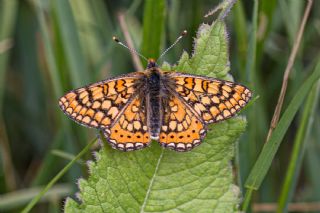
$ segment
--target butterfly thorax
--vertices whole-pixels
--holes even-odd
[[[161,97],[162,79],[161,72],[159,68],[155,66],[151,66],[147,71],[146,75],[147,77],[147,82],[146,80],[147,86],[146,96],[147,108],[147,120],[149,128],[150,133],[150,137],[154,139],[158,139],[160,131],[161,123],[161,113],[162,109],[161,102]]]

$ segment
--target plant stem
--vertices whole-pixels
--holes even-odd
[[[253,190],[253,189],[248,188],[245,194],[245,196],[242,206],[242,210],[243,212],[247,212],[248,207],[249,207],[252,194]]]
[[[28,213],[42,197],[63,175],[70,169],[72,165],[78,161],[83,155],[89,151],[90,147],[96,142],[97,138],[95,138],[71,161],[52,179],[38,195],[31,200],[27,206],[23,209],[22,213]]]

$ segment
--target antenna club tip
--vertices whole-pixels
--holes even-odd
[[[181,34],[181,36],[183,36],[187,35],[187,30],[183,30]]]
[[[115,42],[119,43],[120,42],[118,38],[115,36],[112,37],[112,38]]]

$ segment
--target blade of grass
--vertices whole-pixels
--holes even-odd
[[[291,52],[287,66],[285,72],[283,79],[283,83],[279,97],[278,103],[272,119],[269,131],[266,142],[267,141],[271,140],[272,132],[273,130],[276,126],[279,119],[279,116],[281,111],[282,105],[286,91],[288,78],[294,62],[302,36],[303,30],[304,32],[304,27],[308,17],[311,8],[312,2],[312,0],[310,0],[307,5],[303,19],[301,23],[299,31],[292,51]],[[243,208],[245,210],[249,207],[247,206],[250,202],[252,192],[251,191],[255,188],[247,187],[252,185],[252,181],[250,185],[248,181],[253,179],[254,175],[254,170],[255,169],[251,170],[250,174],[246,182],[246,188],[248,188],[249,194],[248,192],[246,193]],[[277,147],[272,151],[267,149],[270,153],[269,157],[273,156],[272,157],[272,159],[266,159],[271,162],[272,160],[278,147]],[[265,172],[259,179],[260,183],[256,185],[260,187],[260,185],[265,175],[267,171],[263,171]],[[265,156],[261,157],[262,153],[261,153],[258,158],[259,160],[260,158],[263,163],[263,158],[267,156]],[[278,140],[275,140],[274,144],[280,144],[281,140],[277,141]],[[256,168],[257,163],[256,161],[254,168]],[[249,118],[253,118],[250,115],[249,113],[249,117]],[[253,79],[255,83],[257,79]],[[269,167],[268,163],[270,162],[268,162],[266,167]],[[287,131],[284,131],[283,133],[283,134]],[[262,149],[265,150],[265,147]],[[291,116],[294,116],[295,112],[294,114]]]
[[[252,25],[252,29],[250,35],[251,36],[250,39],[249,48],[247,54],[247,59],[249,59],[246,65],[246,73],[248,76],[248,81],[251,82],[257,82],[254,80],[258,79],[256,77],[255,69],[256,63],[255,65],[256,51],[257,38],[256,36],[258,19],[258,15],[259,1],[255,0],[254,1],[253,16]]]
[[[259,10],[259,22],[257,32],[257,44],[256,63],[258,68],[265,60],[265,51],[269,49],[268,45],[265,45],[269,42],[270,30],[273,29],[275,19],[279,19],[277,15],[275,15],[278,9],[277,10],[278,1],[276,0],[271,0],[267,1],[260,1]],[[278,20],[278,21],[282,23],[282,20]]]
[[[80,43],[79,37],[72,11],[70,7],[69,1],[52,1],[53,7],[54,12],[56,13],[56,17],[58,25],[60,29],[62,40],[63,45],[65,49],[66,59],[68,63],[70,71],[72,82],[74,87],[79,87],[87,83],[89,79],[88,70],[87,71],[88,66],[84,57]]]
[[[289,212],[319,212],[320,210],[320,203],[318,202],[295,202],[293,203],[289,203],[289,204],[288,208]],[[275,212],[277,209],[277,203],[256,203],[254,204],[253,205],[253,212],[260,212],[258,213],[265,212]]]
[[[21,206],[26,204],[29,201],[41,191],[41,187],[31,187],[33,188],[29,188],[16,191],[5,194],[0,195],[0,211],[2,212],[17,208]],[[42,202],[44,202],[52,199],[53,198],[64,198],[64,197],[69,195],[73,192],[72,185],[70,184],[57,184],[51,188],[47,193],[46,195],[42,196],[41,201]]]
[[[291,71],[294,64],[297,53],[300,46],[301,41],[306,23],[308,19],[312,6],[313,2],[313,0],[308,0],[308,3],[305,10],[303,18],[300,25],[299,30],[296,37],[292,51],[291,51],[287,66],[285,70],[281,90],[274,114],[271,122],[270,127],[266,141],[268,141],[274,129],[278,122],[280,115],[284,99],[286,92],[288,82]]]
[[[38,193],[36,197],[33,198],[23,210],[22,213],[26,213],[30,211],[36,204],[53,185],[67,172],[81,157],[89,151],[91,147],[97,140],[97,137],[87,144],[87,146],[82,149],[81,152],[78,153],[75,158],[66,165],[47,185]]]
[[[310,142],[308,142],[306,150],[305,159],[305,163],[304,168],[306,172],[306,176],[309,183],[312,188],[312,190],[309,199],[313,201],[319,201],[320,199],[320,184],[319,180],[320,162],[320,158],[319,154],[320,150],[320,140],[319,142],[320,134],[320,114],[319,112],[315,115],[315,119],[310,136]]]
[[[17,10],[18,6],[18,2],[14,0],[12,1],[3,1],[1,6],[0,9],[0,22],[1,26],[0,31],[0,81],[0,112],[2,112],[2,108],[3,94],[5,90],[5,73],[8,61],[9,56],[9,52],[8,50],[12,47],[13,43],[12,36],[15,24]]]
[[[160,51],[161,42],[163,38],[164,32],[164,23],[166,10],[165,9],[165,1],[163,0],[148,0],[146,1],[145,2],[144,10],[143,29],[143,40],[141,49],[141,53],[147,57],[148,58],[153,58],[157,59],[159,55]],[[143,64],[146,65],[146,62]]]
[[[74,155],[64,151],[56,149],[52,149],[54,150],[51,150],[51,154],[54,155],[58,156],[59,157],[64,159],[71,160],[75,157]],[[85,162],[82,160],[80,159],[76,162],[82,165],[85,165]]]
[[[59,78],[59,74],[58,69],[56,64],[57,64],[54,54],[53,48],[50,41],[50,38],[45,19],[44,14],[44,10],[42,1],[39,0],[37,6],[36,4],[36,9],[38,21],[40,25],[40,29],[43,41],[45,54],[48,65],[48,69],[51,80],[53,85],[54,93],[56,99],[57,101],[61,94],[63,94],[62,90],[62,86]]]
[[[140,5],[142,1],[143,0],[136,0],[132,1],[132,2],[128,10],[127,9],[127,13],[132,15],[133,14],[136,12]]]
[[[237,54],[238,58],[237,59],[239,62],[239,71],[241,78],[242,79],[246,79],[245,67],[247,52],[248,45],[247,36],[247,30],[246,30],[248,27],[246,23],[245,15],[243,6],[242,1],[239,1],[235,4],[234,9],[234,14],[233,25],[235,30],[235,34],[237,43]]]
[[[9,60],[10,50],[13,44],[13,36],[18,7],[18,2],[14,0],[10,1],[2,1],[0,9],[0,67],[0,152],[1,150],[0,158],[2,162],[4,171],[0,173],[4,176],[8,191],[14,190],[16,187],[15,169],[12,160],[10,145],[8,137],[6,130],[6,125],[2,116],[3,110],[2,111],[3,103],[3,97],[6,83],[5,76]]]
[[[2,162],[1,162],[3,166],[3,171],[0,172],[0,174],[4,176],[7,190],[11,191],[16,189],[17,187],[15,169],[12,159],[11,150],[5,123],[1,115],[0,116],[0,158]]]
[[[281,213],[282,212],[288,212],[288,205],[292,198],[296,184],[301,168],[301,166],[304,154],[305,146],[308,140],[307,139],[313,124],[315,110],[318,103],[320,85],[319,80],[314,86],[309,94],[306,102],[303,108],[302,116],[296,137],[295,137],[293,149],[285,179],[283,184],[278,203],[278,207],[277,212]]]
[[[81,29],[82,25],[78,26],[74,18],[80,14],[84,17],[83,21],[87,21],[86,13],[93,4],[88,6],[84,3],[75,3],[72,1],[50,1],[51,11],[51,17],[54,23],[53,27],[54,31],[57,35],[54,42],[60,42],[60,49],[56,48],[56,55],[60,78],[62,79],[66,76],[69,76],[68,80],[69,80],[73,88],[79,87],[92,82],[92,75],[89,75],[87,59],[92,57],[99,58],[92,55],[89,57],[85,57],[84,50],[93,48],[92,41],[88,39],[86,45],[81,45],[80,38],[80,33],[83,37],[86,33],[82,31],[87,29]],[[75,129],[65,131],[70,140],[70,143],[64,143],[63,151],[64,150],[71,153],[78,152],[75,150],[78,150],[86,144],[88,137],[87,132],[83,131],[79,128],[73,128]],[[71,4],[78,4],[78,10],[74,14],[71,8]],[[69,173],[70,178],[74,178],[76,170],[71,169]],[[59,111],[61,116],[63,116],[63,122],[67,121],[66,117]],[[86,47],[91,44],[91,48]],[[71,126],[69,121],[67,125]],[[93,33],[93,29],[89,31]],[[73,132],[73,135],[68,133]],[[90,36],[91,39],[94,36]],[[96,52],[99,52],[98,48]],[[68,85],[67,89],[70,89]]]
[[[85,50],[86,57],[88,57],[91,66],[93,71],[94,72],[89,74],[92,75],[92,80],[95,81],[99,79],[109,77],[117,74],[112,72],[113,69],[106,69],[107,64],[114,61],[112,57],[113,50],[116,45],[112,41],[112,36],[117,35],[119,33],[114,33],[119,31],[112,21],[114,17],[111,10],[108,6],[103,0],[97,0],[95,1],[73,1],[71,5],[73,9],[75,18],[80,29],[80,39],[81,43]],[[81,11],[86,11],[87,16],[84,20],[82,14],[74,7],[81,8]],[[82,32],[82,28],[85,28],[85,32]]]
[[[40,27],[40,31],[44,49],[44,54],[48,68],[48,71],[53,89],[53,98],[51,99],[57,100],[63,93],[63,88],[61,83],[59,74],[57,58],[55,57],[53,48],[49,34],[48,26],[44,15],[45,11],[45,3],[40,0],[35,3],[36,13],[37,17]],[[71,127],[63,114],[59,112],[56,117],[60,118],[61,126],[61,132],[59,136],[57,133],[54,141],[53,139],[52,148],[59,149],[68,145],[68,144],[63,142],[69,141],[68,142],[72,141],[70,134],[66,134],[66,132],[71,132]],[[39,170],[40,171],[35,177],[32,185],[36,185],[49,176],[48,170],[44,168]],[[50,155],[46,155],[46,156],[43,162],[43,166],[47,165],[51,165],[55,161],[54,156]],[[54,112],[58,112],[57,110]]]
[[[248,112],[248,126],[251,130],[242,137],[245,142],[249,141],[249,143],[239,143],[238,149],[239,161],[240,162],[239,167],[239,182],[242,186],[240,187],[244,188],[243,182],[249,173],[254,161],[256,155],[257,145],[254,138],[257,138],[258,131],[257,130],[257,125],[252,125],[252,123],[255,123],[256,117],[260,115],[257,107],[262,105],[260,100],[256,104],[258,105]],[[247,60],[245,70],[245,76],[241,76],[243,79],[252,84],[252,89],[259,94],[258,84],[256,80],[257,80],[255,68],[256,66],[255,62],[256,54],[256,50],[257,40],[256,35],[257,29],[258,17],[259,1],[255,0],[253,9],[252,22],[251,30],[249,35],[250,37],[248,45],[247,54],[246,56]],[[243,206],[249,205],[249,202],[244,202]]]
[[[279,1],[279,6],[281,13],[283,21],[284,19],[284,24],[286,28],[287,34],[289,38],[289,44],[292,45],[294,41],[295,36],[298,30],[299,25],[299,21],[301,18],[302,10],[304,3],[303,1]]]
[[[287,130],[299,108],[302,104],[305,98],[310,91],[312,87],[315,83],[320,77],[320,61],[316,67],[314,72],[309,76],[299,89],[287,108],[284,113],[270,138],[269,142],[265,144],[251,172],[245,184],[247,191],[246,193],[243,207],[243,211],[247,210],[248,204],[251,198],[252,191],[257,190],[260,186],[271,165],[273,159],[278,149]]]
[[[106,31],[111,31],[113,28],[109,18],[104,15],[106,15],[105,6],[101,0],[94,1],[70,1],[70,4],[74,18],[77,28],[81,47],[84,49],[83,54],[90,64],[96,65],[101,59],[104,53],[104,46],[106,39],[111,36],[106,36]]]
[[[125,18],[125,14],[122,12],[121,11],[118,15],[118,19],[120,27],[124,35],[126,42],[127,46],[131,49],[136,49],[134,46],[133,41],[129,32],[128,29],[127,23]],[[135,68],[137,70],[143,70],[143,67],[140,58],[137,54],[130,51],[132,60]]]
[[[50,155],[50,151],[48,151],[44,158],[42,160],[41,164],[38,169],[36,174],[32,181],[31,186],[33,186],[33,187],[46,184],[60,169],[60,167],[57,167],[57,161],[59,158],[57,159],[57,157],[51,154]],[[55,135],[55,136],[52,140],[52,145],[49,149],[49,150],[53,149],[62,149],[61,143],[65,142],[66,136],[64,131],[61,127]],[[46,168],[50,168],[49,170]]]
[[[131,67],[127,66],[132,62],[129,58],[125,57],[128,56],[128,50],[122,48],[116,43],[112,40],[112,36],[121,37],[121,31],[118,23],[116,23],[114,27],[106,27],[109,29],[104,29],[103,37],[106,42],[104,49],[104,53],[99,62],[96,66],[96,69],[99,73],[102,69],[106,71],[106,67],[110,68],[107,70],[110,74],[108,77],[119,75],[128,72]],[[141,31],[139,24],[135,24],[139,22],[134,15],[135,11],[141,2],[138,0],[133,0],[130,5],[128,11],[125,12],[126,14],[128,29],[127,29],[131,36],[135,47],[140,47]],[[110,8],[108,8],[98,12],[105,15],[103,17],[107,17],[107,20],[112,20],[114,17],[113,13],[109,14]],[[95,6],[95,10],[101,10],[102,4],[99,9],[98,6],[99,5]],[[139,39],[135,36],[138,34],[134,32],[138,32]],[[100,21],[105,23],[105,18]],[[101,27],[106,28],[102,25],[101,23]],[[106,77],[105,73],[103,76]],[[105,7],[106,5],[102,6]]]
[[[120,64],[127,64],[124,60],[120,62],[120,58],[124,55],[118,56],[118,51],[114,51],[114,49],[122,51],[116,43],[112,41],[112,36],[120,36],[118,24],[113,24],[114,15],[112,11],[112,7],[107,4],[102,0],[96,0],[94,1],[72,1],[71,5],[73,12],[79,31],[79,35],[82,47],[83,47],[85,56],[90,64],[90,68],[93,72],[90,73],[90,75],[92,82],[99,80],[102,78],[110,77],[124,73],[120,70],[128,70],[117,66]],[[131,3],[131,5],[137,4],[136,0]]]

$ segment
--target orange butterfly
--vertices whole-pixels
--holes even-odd
[[[69,92],[59,99],[59,105],[63,112],[73,120],[88,127],[93,127],[101,130],[112,147],[119,150],[128,151],[141,149],[151,144],[151,139],[156,140],[164,147],[178,151],[188,151],[199,145],[205,136],[208,124],[219,122],[234,116],[237,112],[247,104],[252,95],[251,91],[244,86],[233,82],[207,77],[181,73],[162,71],[153,59],[149,59],[147,69],[141,72],[136,72],[109,79],[80,88]]]

